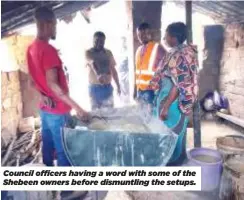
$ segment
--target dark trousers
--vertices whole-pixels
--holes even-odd
[[[155,95],[153,90],[140,90],[140,88],[137,92],[137,98],[139,101],[140,102],[148,104],[153,104],[154,99]]]

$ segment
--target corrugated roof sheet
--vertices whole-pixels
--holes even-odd
[[[244,1],[195,1],[192,3],[193,7],[193,11],[202,13],[211,17],[217,21],[223,23],[240,22],[244,22]],[[184,6],[184,1],[180,1],[182,2],[174,2],[180,6]]]
[[[90,0],[86,1],[2,1],[2,17],[1,21],[2,23],[1,28],[2,36],[8,32],[29,24],[33,22],[32,14],[35,8],[41,5],[45,5],[49,6],[54,9],[56,14],[59,18],[69,14],[86,8],[92,5],[100,5],[107,2],[103,0],[97,1],[93,1]],[[220,22],[224,23],[239,22],[244,22],[244,1],[193,1],[193,11],[200,12],[209,16]],[[181,6],[184,6],[184,1],[176,1],[175,3]]]
[[[91,6],[95,6],[96,7],[102,4],[108,2],[103,0],[93,1],[90,0],[86,1],[2,1],[1,4],[1,29],[2,37],[8,33],[8,32],[13,31],[25,25],[27,25],[33,23],[33,13],[36,8],[43,5],[47,6],[53,9],[57,17],[60,18],[64,17],[70,14],[87,8]]]

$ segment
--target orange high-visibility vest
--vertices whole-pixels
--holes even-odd
[[[146,46],[143,46],[143,45],[139,47],[136,53],[136,83],[137,89],[144,90],[146,90],[149,84],[152,77],[155,72],[157,66],[153,66],[155,65],[155,61],[159,44],[155,42],[151,41],[153,42],[149,42]]]

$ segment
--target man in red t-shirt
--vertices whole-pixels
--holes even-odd
[[[49,39],[55,39],[56,33],[56,18],[52,10],[45,7],[41,7],[35,11],[35,17],[37,28],[37,37],[29,47],[27,51],[27,57],[28,67],[32,82],[37,90],[40,92],[42,99],[40,103],[40,114],[42,123],[43,157],[43,163],[49,166],[53,166],[53,152],[56,151],[58,166],[69,166],[70,164],[65,155],[61,139],[61,128],[65,126],[71,109],[74,109],[79,117],[83,120],[88,119],[88,113],[81,108],[77,103],[70,98],[69,91],[64,71],[62,67],[62,62],[58,55],[57,50],[49,44]]]

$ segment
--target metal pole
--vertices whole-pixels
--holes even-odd
[[[197,100],[193,106],[193,119],[194,137],[194,147],[201,147],[201,126],[200,109],[200,105],[198,99]],[[187,43],[189,44],[193,42],[192,31],[192,1],[186,1],[185,4],[186,17],[187,33]]]

